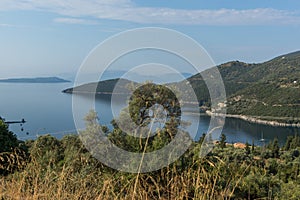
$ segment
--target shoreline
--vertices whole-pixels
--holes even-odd
[[[212,116],[220,116],[228,118],[232,118],[239,119],[250,122],[250,123],[254,123],[266,125],[272,126],[287,127],[291,127],[300,128],[300,123],[295,123],[289,124],[291,123],[285,123],[274,121],[264,120],[253,117],[248,116],[244,115],[238,115],[228,114],[214,113],[208,110],[206,112],[207,115]]]
[[[226,114],[218,113],[214,113],[209,110],[207,110],[201,114],[203,115],[205,113],[206,115],[211,116],[220,116],[228,118],[232,118],[239,119],[252,123],[254,123],[272,126],[276,127],[291,127],[300,128],[300,122],[298,123],[286,123],[275,121],[266,120],[258,119],[258,118],[245,115]],[[71,91],[67,89],[62,91],[63,93],[72,94],[90,94],[94,92],[80,91]],[[112,93],[110,92],[97,92],[94,94],[99,95],[112,95]],[[196,104],[196,102],[185,102],[183,103],[190,104]],[[120,93],[117,95],[129,95],[125,93],[124,93]],[[193,114],[193,112],[192,112],[188,112],[186,113]]]

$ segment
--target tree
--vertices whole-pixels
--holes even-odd
[[[249,155],[251,151],[250,149],[250,145],[247,141],[246,143],[245,146],[246,144],[245,150],[247,155]]]
[[[292,140],[290,146],[291,149],[296,149],[294,148],[300,147],[300,137],[297,135],[295,135]]]
[[[293,136],[288,136],[286,142],[284,146],[284,150],[289,151],[287,150],[296,149],[298,147],[300,147],[300,137],[297,135]]]
[[[133,121],[139,126],[146,126],[150,124],[151,119],[155,118],[159,120],[160,117],[167,117],[166,121],[169,122],[172,120],[175,122],[175,128],[179,127],[179,122],[181,114],[180,103],[173,91],[165,86],[151,83],[147,83],[136,89],[130,99],[129,104],[129,109],[130,115]],[[153,111],[156,108],[163,108],[162,112],[156,113],[155,117]],[[165,116],[162,115],[165,114]]]
[[[42,167],[48,167],[46,166],[56,167],[59,162],[63,160],[63,149],[60,141],[56,138],[50,135],[44,135],[39,137],[34,141],[34,142],[31,147],[30,150],[31,159],[33,159]]]
[[[222,133],[220,138],[220,142],[219,145],[222,149],[226,147],[226,135]]]
[[[0,117],[0,175],[6,175],[13,172],[15,170],[23,167],[23,163],[25,162],[27,156],[26,153],[26,149],[24,145],[23,146],[21,142],[19,142],[15,134],[12,132],[8,130],[8,125],[4,123],[4,122]]]
[[[288,136],[286,142],[284,146],[284,150],[288,151],[289,150],[291,149],[291,144],[293,140],[293,136]]]
[[[279,156],[280,147],[279,144],[277,136],[273,141],[271,147],[272,155],[274,158],[278,158]]]
[[[251,151],[253,155],[255,148],[254,140],[252,140]]]
[[[0,153],[3,152],[11,152],[14,148],[18,147],[19,142],[15,134],[12,132],[8,130],[8,125],[3,122],[4,121],[0,119]]]
[[[181,118],[181,114],[180,103],[173,91],[165,86],[152,83],[147,83],[134,90],[133,94],[129,100],[129,107],[123,110],[120,114],[119,118],[113,121],[113,125],[114,129],[111,134],[108,134],[111,141],[123,149],[135,152],[140,152],[144,151],[144,147],[146,147],[147,151],[152,151],[163,147],[173,139],[179,129]],[[155,132],[154,136],[144,137],[140,137],[141,135],[146,136],[148,131]],[[131,136],[124,132],[124,128],[131,131]],[[128,127],[133,125],[129,123],[133,121],[135,127]],[[120,129],[118,124],[122,126]],[[153,127],[155,127],[155,131]]]

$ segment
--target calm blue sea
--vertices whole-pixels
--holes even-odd
[[[22,127],[18,124],[10,125],[10,129],[21,139],[35,139],[37,136],[49,133],[59,138],[65,134],[76,133],[72,112],[72,96],[61,92],[62,90],[72,86],[72,83],[40,84],[18,83],[0,83],[0,116],[7,120],[20,120],[23,118],[27,121]],[[227,119],[223,131],[227,138],[227,142],[246,142],[259,144],[259,139],[263,136],[268,142],[277,136],[281,144],[284,143],[288,135],[300,134],[300,128],[292,128],[274,127],[250,123],[237,119]],[[99,115],[101,124],[110,126],[109,125],[113,117],[111,111],[111,102],[109,97],[105,96],[96,99],[96,109]],[[207,131],[210,118],[207,116],[201,116],[197,135],[200,136]],[[185,120],[192,122],[192,126],[194,126],[193,122],[197,121],[198,115],[189,115]],[[85,97],[82,95],[82,101],[85,102]],[[190,133],[193,135],[196,133]]]

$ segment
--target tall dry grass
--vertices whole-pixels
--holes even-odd
[[[2,169],[10,170],[14,169],[14,172],[0,178],[0,199],[75,199],[80,199],[84,200],[97,199],[101,200],[118,199],[190,199],[204,200],[211,199],[232,199],[234,196],[234,191],[247,169],[247,164],[239,165],[235,165],[234,163],[230,166],[217,157],[210,159],[192,159],[192,162],[186,167],[179,165],[179,162],[155,172],[142,174],[133,174],[118,172],[103,166],[86,154],[78,152],[67,162],[54,164],[50,162],[46,165],[35,158],[24,159],[24,155],[19,152],[13,152],[12,154],[0,155],[0,159],[3,160],[10,158],[9,164],[5,166],[1,165]]]

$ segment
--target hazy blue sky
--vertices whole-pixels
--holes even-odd
[[[151,26],[162,27],[174,29],[188,35],[200,43],[208,52],[217,64],[233,60],[238,60],[248,62],[261,62],[285,53],[300,50],[300,1],[294,0],[180,0],[85,0],[0,0],[0,78],[44,75],[62,75],[76,72],[84,58],[95,46],[108,37],[127,29]]]

